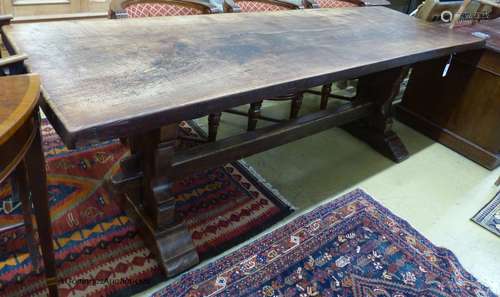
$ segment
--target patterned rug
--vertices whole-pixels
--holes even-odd
[[[415,230],[405,221],[393,214],[361,190],[355,190],[333,201],[323,205],[293,220],[272,232],[230,254],[179,277],[165,287],[155,292],[151,296],[283,296],[402,297],[424,297],[495,296],[489,289],[481,284],[461,266],[456,257],[449,250],[435,246]]]
[[[500,237],[500,190],[492,200],[479,211],[472,219],[472,220],[486,229]]]
[[[44,122],[42,132],[47,160],[48,184],[59,278],[64,280],[59,286],[60,296],[129,296],[162,281],[163,277],[156,262],[151,253],[145,246],[132,222],[110,198],[103,186],[103,181],[118,169],[118,161],[127,154],[126,147],[115,141],[71,151],[67,150],[51,126]],[[191,233],[196,247],[202,259],[213,256],[263,230],[289,214],[292,210],[282,197],[261,179],[258,175],[242,162],[234,162],[221,167],[201,172],[176,183],[172,190],[178,202],[178,212],[185,220]],[[32,264],[27,250],[22,227],[0,234],[0,296],[45,296],[44,278],[32,271]],[[22,215],[19,203],[12,203],[8,182],[0,186],[0,227],[22,221]],[[194,137],[201,137],[200,131],[182,123],[180,133]],[[181,146],[191,146],[195,144],[183,142]]]

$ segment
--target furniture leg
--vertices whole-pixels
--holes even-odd
[[[32,218],[33,211],[32,210],[32,204],[29,196],[30,196],[25,164],[22,160],[18,165],[15,170],[11,176],[11,181],[13,200],[20,201],[23,212],[24,223],[25,231],[25,236],[27,243],[29,252],[32,259],[33,270],[38,272],[40,268],[39,253],[36,243],[34,235],[34,230]]]
[[[26,170],[28,177],[29,188],[31,189],[31,194],[35,215],[41,248],[46,277],[50,296],[58,296],[57,283],[56,267],[52,237],[52,233],[48,195],[44,156],[42,151],[41,136],[38,124],[37,132],[31,146],[29,149],[25,159]],[[35,118],[39,123],[39,118]]]
[[[385,156],[396,162],[402,161],[408,157],[408,151],[397,134],[392,129],[392,103],[400,88],[400,84],[408,72],[408,68],[403,68],[399,67],[361,77],[359,80],[357,97],[354,102],[354,105],[371,101],[375,103],[375,108],[371,116],[370,115],[367,119],[343,126],[347,131],[365,141],[376,150]]]
[[[194,247],[190,233],[184,223],[175,216],[175,198],[170,195],[170,191],[172,184],[173,173],[171,167],[172,160],[174,153],[178,127],[177,123],[150,132],[128,139],[131,146],[131,156],[126,161],[121,163],[122,169],[127,174],[113,177],[113,185],[118,186],[127,185],[127,177],[134,176],[133,182],[124,189],[116,191],[125,193],[124,205],[126,210],[136,221],[147,245],[156,256],[164,273],[169,277],[176,275],[199,263],[198,255]],[[141,171],[132,174],[135,169]],[[134,197],[138,192],[140,197]]]
[[[216,141],[219,124],[220,123],[221,113],[219,112],[220,113],[215,113],[209,114],[208,119],[208,123],[209,127],[208,129],[209,133],[208,134],[208,138],[209,142],[213,142]]]
[[[261,113],[261,109],[263,101],[258,101],[260,102],[255,102],[250,104],[250,107],[248,113],[248,121],[247,130],[249,131],[253,131],[256,129],[257,125],[258,118],[259,118]]]
[[[303,93],[299,92],[296,97],[292,99],[291,103],[290,118],[291,119],[297,118],[299,114],[302,103],[303,97]]]
[[[328,103],[331,92],[332,87],[332,83],[324,85],[323,86],[321,90],[321,96],[320,109],[323,110],[327,108]]]

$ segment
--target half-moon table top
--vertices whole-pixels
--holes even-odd
[[[40,80],[38,75],[34,74],[29,74],[25,75],[20,75],[0,77],[0,145],[6,142],[32,115],[34,109],[37,105],[40,91]]]
[[[2,27],[9,49],[29,55],[28,68],[42,76],[42,106],[47,116],[67,145],[71,146],[77,141],[101,140],[143,132],[166,124],[198,117],[244,104],[317,86],[336,80],[352,78],[457,52],[484,47],[484,40],[434,25],[383,7],[364,7],[337,9],[314,9],[256,13],[233,13],[206,15],[109,20],[93,20],[14,24]]]

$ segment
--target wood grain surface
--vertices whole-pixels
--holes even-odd
[[[24,75],[0,77],[0,145],[7,141],[32,115],[34,109],[37,105],[40,91],[40,80],[38,75],[31,74],[29,75]]]
[[[491,50],[495,52],[500,54],[500,18],[495,18],[497,19],[481,21],[480,23],[475,24],[471,26],[462,26],[453,28],[456,31],[465,32],[471,34],[474,32],[480,32],[489,35],[489,38],[486,39],[486,47]]]
[[[382,7],[323,9],[261,13],[248,13],[136,19],[110,20],[66,21],[34,24],[13,24],[1,27],[11,51],[29,54],[28,69],[42,75],[43,109],[68,146],[80,141],[100,140],[142,132],[166,124],[194,118],[240,105],[309,88],[340,79],[355,77],[465,50],[484,47],[484,41],[466,34],[451,31]]]

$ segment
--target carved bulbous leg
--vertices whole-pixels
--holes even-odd
[[[193,244],[191,235],[184,223],[176,217],[175,206],[175,198],[171,194],[171,186],[175,177],[171,169],[172,160],[175,152],[178,124],[172,124],[139,136],[131,137],[128,142],[131,149],[131,156],[121,161],[122,171],[113,177],[111,183],[116,189],[113,193],[123,193],[122,205],[136,222],[147,245],[153,252],[167,277],[171,277],[185,271],[199,262],[198,255]]]

